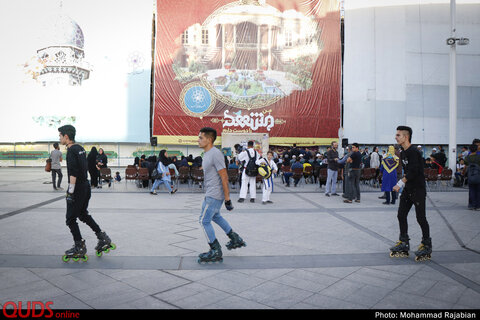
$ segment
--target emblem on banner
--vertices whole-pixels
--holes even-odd
[[[212,96],[208,89],[207,89],[199,82],[193,82],[185,86],[182,91],[180,95],[180,103],[184,112],[188,115],[201,118],[209,114],[213,110],[216,101],[214,96]]]

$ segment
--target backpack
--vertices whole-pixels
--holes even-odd
[[[252,177],[256,177],[258,174],[258,165],[254,162],[256,162],[256,150],[254,150],[254,154],[253,158],[247,148],[247,150],[246,151],[249,158],[249,159],[245,167],[245,171],[246,175]]]
[[[477,164],[473,163],[468,166],[468,183],[471,184],[480,184],[480,166]]]
[[[261,178],[267,179],[271,177],[272,173],[272,171],[269,164],[268,165],[268,161],[265,159],[267,162],[267,164],[263,164],[259,166],[258,171],[259,175],[263,177]]]

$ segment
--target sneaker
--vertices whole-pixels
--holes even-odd
[[[241,203],[244,202],[245,199],[243,198],[239,198],[237,202]]]
[[[274,203],[272,202],[274,201],[268,200],[265,202],[272,204]]]
[[[255,198],[253,198],[249,200],[251,201],[249,202],[254,203],[255,202]]]
[[[346,203],[352,203],[352,200],[349,200],[347,199],[342,202]]]
[[[150,194],[155,195],[157,195],[156,191],[151,191]]]
[[[266,205],[267,203],[267,201],[262,201],[262,205]]]
[[[326,193],[325,192],[325,196],[330,197],[330,194]]]
[[[338,196],[340,195],[336,193],[334,193],[330,195],[334,196]]]
[[[360,200],[358,199],[356,200],[355,201],[355,202],[360,203]]]

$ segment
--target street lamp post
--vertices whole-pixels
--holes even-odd
[[[448,149],[450,153],[448,157],[449,163],[449,167],[452,171],[452,177],[456,170],[456,133],[457,111],[457,94],[456,71],[456,41],[453,41],[453,44],[450,45],[450,51],[449,55],[450,61],[449,74],[450,72],[449,89],[449,144]],[[451,39],[455,39],[456,27],[456,0],[450,0],[450,9]]]
[[[470,39],[466,38],[456,38],[456,0],[450,0],[450,15],[451,33],[450,38],[447,39],[447,43],[450,47],[450,51],[449,55],[450,59],[450,64],[449,71],[450,69],[449,92],[449,147],[448,145],[449,154],[448,159],[449,167],[452,171],[452,178],[456,170],[456,156],[457,152],[456,147],[456,135],[457,113],[457,87],[456,64],[456,45],[468,45]]]

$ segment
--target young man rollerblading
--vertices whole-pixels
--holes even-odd
[[[85,261],[89,258],[86,255],[87,250],[77,222],[77,218],[88,225],[96,234],[98,239],[97,249],[97,255],[101,255],[101,252],[115,248],[110,239],[100,228],[93,218],[89,214],[87,209],[91,193],[91,188],[87,179],[87,164],[86,153],[83,147],[75,143],[75,139],[76,129],[70,125],[66,125],[59,128],[59,139],[61,144],[67,146],[67,162],[68,186],[66,196],[67,207],[66,214],[66,223],[72,234],[74,241],[74,245],[71,249],[66,251],[63,260],[67,263],[71,257],[75,262],[79,259]]]
[[[396,140],[402,149],[400,158],[405,173],[403,178],[398,181],[397,185],[393,187],[393,191],[399,192],[402,187],[403,191],[400,197],[400,202],[397,217],[399,222],[400,232],[399,243],[390,249],[392,257],[403,257],[408,256],[409,244],[407,216],[412,206],[415,206],[416,217],[422,231],[422,240],[418,249],[415,253],[416,256],[415,261],[421,261],[431,259],[432,245],[430,235],[429,225],[426,218],[425,204],[426,200],[426,192],[424,172],[422,155],[415,147],[411,145],[412,129],[406,126],[397,126]]]
[[[246,246],[246,244],[240,236],[234,232],[229,224],[220,214],[220,209],[223,203],[228,211],[234,210],[233,208],[229,193],[228,182],[228,177],[223,154],[220,150],[214,147],[213,144],[217,136],[216,130],[206,127],[200,130],[198,141],[200,147],[205,151],[203,158],[202,165],[204,172],[204,178],[205,198],[203,202],[202,209],[199,222],[205,234],[211,250],[199,255],[198,263],[211,263],[223,261],[221,247],[215,235],[214,229],[211,222],[213,221],[220,226],[230,239],[226,246],[229,250]]]

